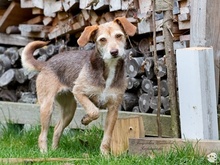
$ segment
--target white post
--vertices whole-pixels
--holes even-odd
[[[214,64],[214,57],[212,48],[200,47],[191,47],[193,48],[178,49],[176,54],[177,64],[178,85],[179,97],[180,116],[181,134],[182,138],[191,139],[203,139],[218,140],[218,128],[216,98]]]

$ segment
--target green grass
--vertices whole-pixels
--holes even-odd
[[[177,147],[173,148],[170,152],[161,154],[156,154],[152,157],[142,156],[133,156],[128,154],[124,154],[120,156],[111,156],[107,158],[100,155],[99,151],[99,147],[103,133],[102,131],[96,128],[93,128],[89,130],[72,130],[67,132],[62,136],[59,149],[55,150],[56,151],[50,150],[45,154],[40,153],[37,145],[37,141],[40,130],[40,127],[35,127],[28,130],[22,129],[21,131],[20,127],[11,127],[9,124],[9,127],[4,127],[0,136],[0,158],[83,158],[86,160],[79,160],[67,163],[69,164],[80,165],[145,165],[186,165],[207,165],[211,164],[207,161],[205,156],[199,155],[198,151],[193,148],[191,144],[187,144],[181,148]],[[38,162],[32,164],[38,164],[42,165],[47,164],[64,164],[68,162]],[[49,133],[48,142],[51,147],[52,128]]]

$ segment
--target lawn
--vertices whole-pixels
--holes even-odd
[[[47,154],[42,154],[40,153],[37,145],[37,141],[40,130],[40,127],[32,127],[28,129],[19,129],[21,128],[9,125],[9,127],[3,126],[0,136],[0,158],[45,158],[45,160],[38,162],[26,162],[21,164],[38,164],[42,165],[47,164],[76,165],[149,165],[161,165],[159,164],[168,165],[207,165],[211,164],[206,158],[206,156],[202,155],[195,151],[191,144],[187,144],[185,147],[172,149],[170,152],[166,153],[155,154],[153,157],[139,156],[130,155],[127,153],[117,157],[113,156],[109,156],[108,158],[101,156],[99,152],[99,147],[103,133],[103,132],[95,127],[89,130],[71,130],[65,131],[63,136],[62,136],[59,149],[55,150],[49,150]],[[53,161],[46,158],[79,158],[82,160],[64,161]],[[51,128],[49,135],[49,147],[51,144],[52,130]]]

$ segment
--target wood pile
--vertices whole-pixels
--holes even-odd
[[[127,64],[126,68],[128,75],[128,88],[124,96],[124,100],[122,104],[122,109],[126,111],[132,111],[146,113],[156,113],[157,109],[157,95],[158,87],[154,71],[154,64],[152,54],[154,50],[152,32],[153,32],[152,11],[152,4],[151,0],[120,0],[116,1],[110,0],[20,0],[10,1],[4,0],[0,2],[0,45],[2,45],[0,48],[0,100],[18,101],[27,102],[36,102],[35,83],[36,73],[26,73],[21,66],[20,59],[21,48],[29,42],[35,40],[51,40],[53,44],[39,50],[34,56],[40,60],[46,60],[63,49],[65,49],[67,44],[71,46],[76,46],[76,40],[80,35],[83,29],[88,25],[101,24],[110,21],[119,16],[125,16],[129,21],[137,26],[137,32],[135,36],[129,39]],[[163,21],[163,11],[165,11],[168,4],[162,0],[156,0],[156,29],[157,33],[156,42],[156,49],[158,55],[159,75],[161,78],[161,105],[163,114],[169,112],[169,94],[167,86],[166,65],[166,59],[164,50]],[[173,21],[174,25],[171,31],[174,41],[174,49],[189,47],[190,21],[190,0],[174,0],[173,11]]]

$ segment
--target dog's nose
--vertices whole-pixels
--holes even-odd
[[[118,54],[118,49],[112,49],[110,52],[110,54],[114,57],[116,57]]]

